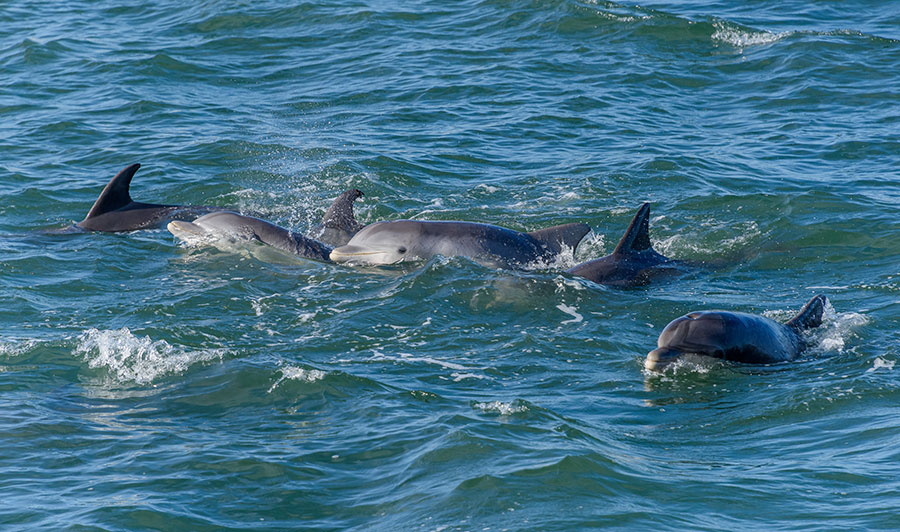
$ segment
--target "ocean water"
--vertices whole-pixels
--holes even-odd
[[[5,530],[682,530],[900,529],[900,347],[900,4],[893,2],[704,1],[620,3],[571,1],[351,2],[47,2],[24,0],[0,5],[0,453],[0,526]],[[185,246],[163,229],[121,234],[43,234],[82,219],[111,175],[134,161],[143,165],[131,188],[136,200],[217,205],[252,211],[300,232],[316,223],[333,197],[351,186],[366,193],[356,212],[363,223],[387,219],[476,220],[523,230],[586,221],[595,230],[573,255],[524,271],[500,271],[455,257],[381,268],[353,268],[302,261],[250,249]],[[665,324],[685,312],[712,308],[760,313],[784,321],[816,292],[831,299],[824,326],[808,336],[813,347],[792,363],[755,367],[690,360],[661,375],[645,374],[641,363]],[[563,273],[566,267],[611,252],[637,206],[652,201],[651,240],[666,256],[718,265],[634,289],[607,288]]]

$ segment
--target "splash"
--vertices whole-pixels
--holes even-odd
[[[751,242],[762,234],[756,222],[751,221],[746,223],[728,224],[721,222],[709,222],[700,224],[703,229],[703,242],[697,234],[679,233],[659,241],[653,242],[653,247],[661,254],[674,257],[694,255],[716,257],[726,255],[730,252],[744,248]]]
[[[135,335],[127,328],[115,330],[99,330],[93,328],[81,333],[74,354],[83,357],[91,368],[105,368],[117,381],[147,384],[161,376],[182,373],[193,364],[215,360],[221,360],[226,352],[226,349],[208,349],[191,351],[183,347],[174,346],[163,340],[154,341],[149,336],[139,337]]]
[[[577,308],[576,307],[563,304],[559,304],[556,308],[574,318],[560,322],[561,325],[575,323],[581,323],[584,319],[583,315],[577,312]]]
[[[526,412],[529,410],[526,404],[520,401],[506,402],[493,401],[489,402],[479,402],[472,405],[476,408],[488,413],[498,413],[503,416],[508,416],[514,414]]]
[[[309,383],[317,382],[323,379],[328,374],[324,371],[316,369],[308,369],[295,366],[285,366],[279,369],[283,375],[269,388],[268,393],[272,393],[279,384],[286,380],[296,380]]]
[[[876,371],[880,369],[885,369],[889,371],[893,369],[895,365],[895,361],[879,357],[874,360],[872,367],[866,370],[867,373]]]
[[[835,352],[840,353],[844,351],[846,342],[853,334],[856,329],[868,323],[869,318],[862,314],[854,312],[837,313],[829,300],[825,306],[822,324],[817,328],[811,329],[804,334],[811,351],[815,353],[828,352]]]
[[[0,356],[10,357],[10,358],[18,356],[32,349],[37,343],[35,340],[27,340],[23,341],[8,341],[0,342]]]
[[[730,45],[739,48],[769,44],[777,41],[788,35],[788,32],[776,34],[766,31],[748,31],[738,26],[722,21],[717,21],[712,24],[716,31],[711,36],[712,40]]]

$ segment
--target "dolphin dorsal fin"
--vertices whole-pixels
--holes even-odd
[[[815,328],[821,325],[827,299],[824,295],[816,295],[808,301],[795,317],[788,321],[786,325],[798,331]]]
[[[613,254],[625,254],[644,251],[652,248],[649,233],[650,203],[644,203],[638,210],[624,235],[613,252]]]
[[[590,227],[586,224],[582,223],[570,223],[551,227],[540,230],[526,233],[539,242],[550,251],[555,254],[562,252],[563,246],[570,248],[574,251],[585,236],[590,231]]]
[[[362,225],[357,222],[354,215],[353,208],[354,201],[364,195],[360,190],[356,189],[344,191],[338,198],[336,198],[323,217],[322,226],[328,228],[333,228],[345,230],[354,233],[361,229]]]
[[[129,191],[131,181],[136,172],[140,168],[140,164],[136,163],[129,166],[122,170],[112,178],[103,190],[87,215],[85,221],[89,218],[122,208],[132,202]]]

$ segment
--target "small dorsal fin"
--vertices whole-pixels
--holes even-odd
[[[344,230],[353,233],[357,232],[363,227],[355,220],[353,209],[353,202],[364,194],[358,189],[352,189],[344,192],[337,198],[336,198],[323,217],[322,226],[326,228],[332,228]]]
[[[132,178],[140,167],[140,164],[136,163],[127,167],[114,176],[109,182],[103,190],[87,215],[85,220],[124,207],[132,202],[129,192],[129,189]]]
[[[652,248],[649,233],[650,203],[644,203],[638,210],[627,230],[615,249],[612,254],[625,254],[644,251]]]
[[[573,252],[586,234],[590,232],[590,228],[587,224],[581,223],[570,223],[551,227],[540,230],[527,233],[530,236],[538,241],[550,251],[555,254],[562,252],[563,246],[573,249]]]
[[[787,322],[787,326],[799,331],[817,327],[821,325],[827,299],[825,295],[816,295],[808,301],[795,317]]]

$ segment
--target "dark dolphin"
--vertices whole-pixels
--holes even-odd
[[[665,257],[652,248],[649,232],[650,203],[644,203],[638,210],[627,230],[612,253],[604,257],[582,263],[569,269],[568,273],[583,277],[600,284],[623,286],[645,284],[655,276],[676,271],[685,271],[686,263]]]
[[[315,238],[333,247],[345,245],[363,226],[356,221],[353,210],[354,201],[363,196],[362,192],[357,189],[351,189],[343,192],[332,204],[326,212],[321,223],[311,229],[310,234]]]
[[[460,221],[431,221],[399,220],[373,223],[363,228],[344,246],[335,248],[330,256],[333,261],[363,264],[391,264],[403,261],[426,260],[436,255],[451,256],[463,256],[492,267],[517,268],[543,260],[550,260],[561,252],[564,246],[574,249],[590,230],[589,225],[578,223],[566,224],[528,233],[521,232],[489,224]]]
[[[645,368],[652,371],[659,371],[688,352],[736,362],[760,364],[776,363],[793,360],[806,347],[800,332],[821,325],[827,298],[822,295],[816,295],[785,325],[761,316],[738,312],[716,311],[693,312],[672,321],[664,329],[658,339],[658,348],[650,351],[645,360]]]
[[[225,210],[219,207],[180,205],[164,205],[135,202],[130,196],[129,190],[132,178],[140,167],[140,164],[131,164],[113,177],[103,190],[84,219],[74,226],[86,231],[121,232],[160,227],[170,220],[189,220],[206,213]]]
[[[224,211],[207,214],[191,222],[176,220],[170,222],[167,227],[172,234],[184,240],[208,237],[218,239],[222,238],[263,243],[286,253],[305,258],[326,262],[330,262],[329,258],[332,248],[326,244],[261,219],[232,212]]]

